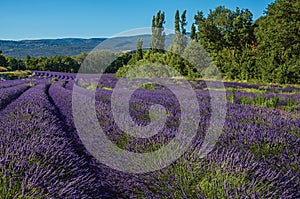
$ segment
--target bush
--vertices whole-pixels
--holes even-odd
[[[9,70],[5,67],[0,66],[0,72],[5,72]]]
[[[180,74],[174,69],[170,67],[161,64],[149,63],[143,63],[143,61],[139,61],[134,65],[128,65],[121,68],[117,71],[116,76],[119,78],[164,78],[180,76]]]

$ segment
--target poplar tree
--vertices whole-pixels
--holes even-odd
[[[181,26],[181,31],[182,35],[186,35],[186,31],[185,26],[187,25],[186,16],[186,10],[184,10],[181,16],[181,22],[180,20]]]
[[[176,10],[175,17],[175,33],[180,33],[180,23],[179,10]]]
[[[173,38],[173,40],[174,44],[170,46],[169,50],[174,53],[180,55],[182,54],[187,45],[187,41],[186,32],[185,26],[187,25],[186,18],[186,10],[184,10],[181,16],[181,20],[180,17],[178,9],[175,14],[175,35]]]
[[[152,21],[152,36],[150,45],[151,49],[155,51],[159,51],[164,50],[165,44],[165,36],[166,36],[164,31],[165,17],[165,13],[159,10],[156,16],[153,16]]]
[[[196,28],[194,22],[191,27],[190,39],[192,40],[196,40],[197,36],[196,38]]]
[[[137,43],[136,56],[136,60],[138,61],[142,59],[143,59],[143,52],[142,48],[143,44],[143,40],[140,38],[139,38]]]

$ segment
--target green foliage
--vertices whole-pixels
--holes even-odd
[[[262,78],[263,81],[282,83],[300,83],[299,76],[300,78],[300,39],[299,35],[300,25],[299,21],[300,15],[299,11],[300,7],[299,1],[293,0],[276,0],[274,3],[270,4],[266,12],[267,15],[259,19],[256,24],[255,34],[258,42],[259,55],[257,61],[258,68],[261,68]]]
[[[26,68],[24,62],[20,59],[9,57],[7,57],[8,64],[8,68],[11,70],[25,70]]]
[[[33,73],[31,71],[27,70],[23,71],[18,71],[18,70],[16,71],[10,71],[4,72],[0,72],[0,74],[7,76],[8,78],[12,80],[13,79],[21,79],[26,78],[32,75]]]
[[[175,32],[180,32],[180,21],[179,10],[176,10],[175,17]]]
[[[120,68],[128,64],[128,63],[133,57],[132,55],[128,53],[123,53],[125,54],[121,54],[119,55],[117,54],[118,57],[113,60],[113,62],[105,69],[105,73],[116,73],[118,70]]]
[[[231,103],[235,103],[235,91],[233,87],[230,92],[230,101]]]
[[[88,55],[85,59],[80,68],[80,72],[85,73],[103,73],[107,71],[112,71],[117,70],[118,66],[118,62],[114,62],[119,56],[118,54],[109,50],[97,50],[88,54]],[[122,64],[122,57],[120,60]],[[109,70],[109,66],[111,65],[111,67]]]
[[[0,171],[0,192],[1,198],[13,198],[17,195],[21,193],[22,193],[22,187],[21,182],[15,179],[10,179],[12,178],[8,176],[4,176]],[[22,196],[21,196],[17,198],[22,198]]]
[[[168,67],[159,63],[147,63],[142,60],[133,65],[128,65],[121,68],[117,71],[116,76],[119,78],[123,77],[124,78],[160,78],[175,77],[179,75],[180,74],[170,67]]]
[[[185,26],[187,25],[186,18],[186,12],[188,11],[184,10],[181,16],[181,22],[180,20],[181,28],[181,33],[184,35],[186,35],[186,31]]]
[[[217,77],[217,71],[213,71],[215,70],[214,64],[209,55],[199,43],[193,40],[191,40],[190,45],[186,47],[183,53],[182,57],[189,62],[185,68],[186,72],[188,75],[186,76],[193,77],[199,77],[208,78],[206,79]]]
[[[87,57],[88,53],[84,52],[82,52],[79,54],[71,57],[80,65],[81,65],[86,57]]]
[[[237,189],[241,187],[245,184],[250,184],[251,182],[248,177],[249,173],[247,170],[241,170],[239,171],[228,169],[229,163],[225,162],[221,165],[214,164],[209,166],[206,165],[207,160],[204,159],[195,161],[189,161],[182,158],[180,160],[172,164],[172,166],[160,171],[159,175],[156,182],[151,182],[147,183],[156,193],[162,195],[163,198],[198,198],[201,196],[207,198],[228,198],[232,197],[232,194],[227,192],[225,187],[230,187],[233,192]],[[246,192],[251,195],[255,191],[259,190],[263,191],[266,189],[263,184],[254,186]],[[234,196],[238,198],[238,192]],[[147,175],[145,178],[147,179]]]
[[[90,84],[90,85],[86,87],[86,89],[91,90],[96,90],[97,86],[98,85],[92,84]]]
[[[4,72],[8,71],[8,69],[4,67],[0,66],[0,72]]]
[[[141,64],[156,63],[172,67],[182,75],[191,78],[203,77],[212,79],[221,78],[214,64],[221,73],[223,79],[237,81],[289,84],[300,84],[300,39],[299,35],[300,25],[300,4],[298,0],[275,0],[265,11],[266,15],[253,22],[253,16],[250,10],[238,8],[231,10],[223,6],[219,6],[212,10],[205,17],[202,11],[198,11],[191,26],[191,40],[188,46],[186,31],[186,9],[180,14],[178,9],[175,14],[175,34],[173,38],[174,44],[169,47],[168,52],[164,52],[166,34],[164,33],[165,13],[159,10],[152,20],[152,35],[150,45],[151,51],[142,51],[143,42],[140,38],[137,44],[137,50],[135,54],[126,53],[120,54],[109,51],[95,51],[90,54],[84,53],[71,57],[63,56],[41,57],[34,57],[26,56],[24,60],[13,58],[0,54],[0,67],[4,70],[42,70],[66,72],[77,72],[82,65],[83,72],[93,73],[98,72],[114,73],[120,70],[122,74],[137,63]]]
[[[299,106],[299,103],[296,102],[293,98],[294,97],[289,97],[287,101],[286,106],[282,107],[285,109],[283,110],[290,111],[297,110],[297,106]]]
[[[280,98],[276,96],[275,95],[270,98],[267,98],[262,95],[259,92],[255,97],[249,98],[242,96],[240,100],[241,100],[241,104],[247,105],[260,106],[270,108],[278,108]]]
[[[300,5],[299,1],[293,0],[276,0],[274,3],[270,4],[266,11],[266,16],[261,17],[254,24],[252,19],[253,15],[248,9],[242,9],[237,8],[233,11],[221,6],[211,10],[206,18],[201,10],[194,17],[196,26],[198,24],[198,31],[196,37],[192,33],[192,38],[198,40],[211,55],[222,73],[226,79],[235,80],[241,80],[279,83],[284,84],[289,83],[296,84],[300,84],[300,39],[299,35],[300,25],[299,21],[300,15],[299,13]]]
[[[13,198],[20,199],[21,199],[42,198],[42,194],[36,189],[32,188],[30,190],[26,190],[29,191],[26,195],[22,194],[24,189],[23,185],[22,184],[22,179],[20,175],[12,173],[13,174],[7,175],[3,174],[0,170],[0,198],[7,199]]]
[[[175,16],[175,35],[173,38],[174,44],[169,47],[169,51],[170,51],[178,55],[182,55],[183,52],[187,45],[187,41],[186,32],[185,26],[187,25],[186,18],[186,10],[184,10],[181,16],[181,20],[179,17],[179,12],[177,9]]]
[[[121,137],[121,138],[116,139],[117,141],[116,145],[120,148],[122,149],[126,149],[127,144],[128,146],[129,140],[129,134],[125,133],[123,133]]]
[[[257,159],[275,157],[277,156],[279,159],[278,155],[283,153],[284,150],[286,150],[286,145],[283,143],[279,141],[276,143],[271,144],[267,142],[258,143],[254,144],[255,143],[248,143],[250,144],[249,148],[253,153]]]
[[[190,39],[192,40],[196,40],[197,36],[196,38],[196,28],[194,23],[192,23],[191,28]]]
[[[56,77],[54,77],[50,80],[53,82],[57,82],[58,80],[58,78]]]
[[[165,45],[165,36],[166,36],[164,31],[165,17],[165,13],[159,10],[156,16],[153,16],[152,21],[152,36],[150,46],[152,50],[157,51],[161,51],[164,49]]]
[[[23,64],[17,66],[22,66],[23,70],[25,68],[29,70],[37,70],[48,71],[67,72],[77,72],[80,66],[78,62],[74,59],[70,57],[66,56],[59,56],[45,57],[41,57],[33,58],[35,57],[25,56],[27,57],[23,60]]]
[[[242,10],[238,9],[232,11],[222,6],[218,6],[215,10],[211,10],[207,18],[204,17],[203,12],[199,11],[195,17],[195,22],[198,26],[199,31],[197,37],[200,43],[210,54],[213,58],[218,68],[227,79],[246,79],[246,80],[254,78],[253,71],[255,62],[252,58],[253,54],[255,53],[250,46],[255,41],[254,36],[252,22],[252,14],[248,9]]]
[[[213,198],[219,196],[219,195],[224,197],[226,196],[226,192],[224,190],[224,184],[228,184],[233,189],[235,189],[240,187],[249,180],[246,179],[246,173],[232,173],[224,171],[218,169],[216,170],[207,171],[203,177],[199,182],[199,186],[204,194],[207,198]]]
[[[150,84],[145,84],[140,87],[148,90],[155,90],[156,88],[157,87],[153,84],[149,83]]]
[[[195,66],[188,62],[184,58],[184,56],[180,56],[170,51],[166,52],[159,52],[151,50],[144,50],[143,53],[143,59],[138,61],[137,62],[135,56],[132,57],[125,66],[122,67],[117,71],[116,76],[119,77],[137,78],[139,77],[143,78],[158,77],[175,77],[182,76],[190,78],[195,78],[200,76]],[[190,56],[193,55],[198,58],[200,54],[195,52],[194,54],[190,54]],[[182,54],[187,54],[190,52],[188,51]]]
[[[143,44],[143,40],[140,38],[137,43],[136,56],[136,60],[138,61],[142,59],[143,59],[143,46],[142,48]]]
[[[0,66],[3,67],[7,67],[8,65],[6,58],[2,55],[0,53]]]
[[[299,1],[295,0],[276,0],[274,3],[270,4],[266,12],[266,16],[261,18],[257,23],[258,27],[256,30],[256,36],[259,43],[259,48],[261,53],[270,53],[269,55],[275,56],[273,58],[274,63],[280,64],[295,55],[299,56],[300,52],[300,39],[298,34],[300,26],[299,22],[300,12],[299,14],[300,5]]]

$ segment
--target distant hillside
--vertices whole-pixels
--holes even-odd
[[[4,40],[0,40],[0,50],[2,50],[4,55],[6,55],[17,58],[23,58],[27,55],[34,57],[45,56],[47,57],[56,55],[59,56],[64,55],[68,56],[80,54],[82,52],[88,52],[92,50],[96,47],[101,43],[102,43],[99,48],[102,49],[109,49],[115,51],[122,51],[130,49],[131,50],[136,48],[137,39],[142,38],[144,42],[143,48],[149,48],[150,46],[151,35],[137,35],[139,36],[117,37],[108,39],[106,38],[95,38],[87,39],[75,38],[53,39],[29,40],[14,41]],[[166,40],[166,46],[168,47],[172,42],[172,35],[167,35]]]
[[[106,39],[104,38],[83,39],[71,38],[64,39],[53,39],[31,40],[12,41],[4,40],[0,40],[0,48],[3,52],[3,54],[14,57],[23,58],[28,55],[35,57],[42,56],[65,55],[69,56],[71,55],[80,54],[80,52],[88,52],[94,48],[100,43]]]

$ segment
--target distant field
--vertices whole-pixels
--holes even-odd
[[[112,169],[96,160],[84,147],[76,129],[72,112],[72,93],[74,86],[82,88],[78,96],[85,97],[85,92],[95,91],[96,113],[100,125],[111,142],[121,149],[137,153],[144,153],[158,150],[161,146],[170,142],[174,137],[180,121],[180,105],[172,92],[164,87],[157,85],[150,85],[137,89],[131,98],[130,105],[131,117],[137,124],[144,126],[150,124],[149,108],[154,104],[160,104],[167,109],[167,119],[162,131],[155,136],[145,139],[138,139],[122,131],[115,123],[111,112],[110,99],[118,79],[112,74],[104,74],[97,85],[90,84],[88,80],[76,81],[76,74],[53,72],[35,71],[34,76],[23,79],[0,81],[0,196],[7,198],[128,198],[132,197],[145,198],[207,198],[299,198],[300,182],[299,156],[300,150],[300,87],[294,86],[252,84],[224,82],[225,89],[216,92],[226,92],[227,112],[223,130],[213,150],[205,158],[199,159],[199,147],[202,143],[210,120],[210,98],[206,83],[214,84],[212,80],[205,82],[201,80],[190,82],[198,100],[201,115],[197,134],[187,152],[171,165],[161,170],[143,174],[130,174]],[[182,83],[180,79],[175,79],[178,85]]]

